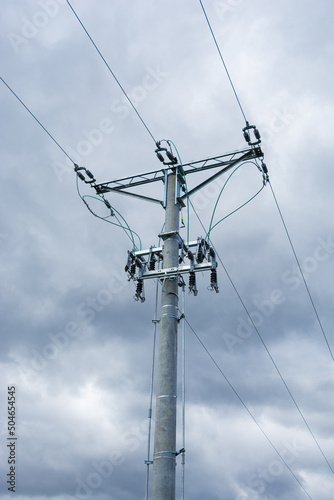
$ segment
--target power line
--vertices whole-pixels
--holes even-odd
[[[313,500],[297,477],[284,459],[268,436],[254,416],[249,409],[241,397],[226,376],[204,343],[196,332],[190,324],[186,318],[185,319],[186,323],[193,333],[199,342],[214,364],[227,383],[230,387],[245,409],[254,422],[277,454],[281,460],[306,494],[311,500]]]
[[[139,236],[136,232],[132,230],[124,218],[115,208],[111,206],[109,202],[103,198],[101,199],[94,196],[88,195],[81,195],[79,188],[78,181],[78,174],[76,177],[76,184],[77,192],[79,196],[84,203],[91,214],[96,217],[108,223],[122,228],[126,234],[129,238],[133,245],[134,252],[137,248],[134,241],[133,235],[137,236],[141,248],[141,240]],[[110,211],[110,215],[107,217],[102,217],[95,213],[88,204],[85,199],[87,197],[92,198],[98,201],[103,203]],[[118,224],[117,224],[106,219],[113,215],[117,219]],[[117,216],[114,212],[115,212],[121,217],[124,222],[126,226],[121,223]]]
[[[248,122],[245,115],[236,91],[231,78],[229,72],[225,63],[220,49],[215,36],[209,20],[202,2],[202,0],[199,0],[200,3],[205,17],[218,52],[223,65],[230,83],[236,99],[247,126]]]
[[[313,308],[315,314],[321,330],[329,351],[333,361],[334,361],[333,353],[330,346],[322,324],[314,302],[310,291],[308,286],[302,269],[289,233],[281,211],[276,197],[272,185],[270,181],[269,182],[270,188],[274,198],[275,203],[277,208],[283,225],[288,239],[293,253],[299,269],[301,275],[306,289]]]
[[[234,283],[223,262],[213,244],[211,240],[209,240],[215,252],[217,257],[223,268],[238,298],[248,317],[262,344],[266,351],[278,374],[287,391],[297,410],[305,424],[309,432],[323,457],[333,474],[334,471],[328,460],[305,418],[290,390],[282,375],[267,346],[253,320],[247,308]],[[190,199],[190,203],[204,231],[206,230]]]
[[[44,126],[32,112],[25,104],[9,85],[8,85],[4,79],[0,76],[1,81],[3,82],[10,91],[23,106],[35,120],[40,126],[47,134],[58,147],[67,157],[74,165],[74,162],[67,152],[66,152],[58,142],[52,135]]]
[[[253,164],[258,167],[257,163],[250,161],[245,161],[240,164],[234,169],[225,182],[217,198],[211,217],[209,226],[209,230],[205,237],[206,240],[209,240],[210,234],[213,229],[224,220],[242,208],[255,198],[262,190],[266,184],[266,180],[263,181],[262,187],[258,190],[256,194],[254,195],[247,201],[234,210],[229,213],[229,214],[225,216],[212,226],[213,220],[217,207],[220,198],[225,188],[229,181],[237,170],[244,165],[248,163]]]
[[[91,197],[88,195],[82,196],[79,190],[78,185],[78,175],[76,181],[77,190],[80,197],[87,207],[88,209],[94,216],[111,224],[122,228],[130,239],[132,241],[134,249],[137,248],[134,242],[132,234],[135,234],[138,238],[141,246],[141,241],[139,236],[132,230],[130,228],[125,220],[119,212],[113,207],[111,207],[111,210],[116,212],[123,220],[127,227],[126,227],[121,223],[116,214],[113,214],[118,222],[118,224],[109,221],[105,218],[101,217],[94,212],[87,203],[84,198],[87,197]],[[30,109],[26,105],[22,100],[6,82],[0,75],[1,80],[10,91],[29,113],[40,126],[47,134],[58,147],[67,157],[75,166],[75,163],[69,155],[62,147],[59,143],[40,121]],[[101,202],[105,203],[104,200],[92,197],[96,199]]]
[[[155,143],[157,143],[153,135],[141,116],[128,95],[121,84],[104,57],[92,38],[85,27],[74,9],[68,0],[66,0],[67,3],[80,24],[90,40],[96,50],[106,66],[118,85],[131,106],[144,126],[147,131]]]

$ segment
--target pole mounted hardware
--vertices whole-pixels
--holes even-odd
[[[89,170],[84,167],[80,167],[76,164],[74,164],[74,169],[77,174],[78,177],[87,184],[92,184],[96,183],[96,179],[95,179],[93,174]],[[86,178],[83,174],[83,172],[85,172],[87,176]]]
[[[195,272],[210,270],[211,272],[209,290],[213,290],[219,292],[217,280],[217,265],[216,255],[214,249],[201,237],[187,245],[177,232],[170,232],[159,235],[163,239],[173,235],[177,235],[179,242],[178,266],[174,267],[164,267],[156,269],[156,265],[163,264],[163,247],[151,247],[147,250],[129,251],[125,267],[125,271],[128,275],[128,281],[132,280],[137,283],[135,299],[144,302],[145,299],[143,285],[143,281],[149,279],[158,279],[162,280],[167,278],[172,279],[184,274],[189,274],[189,291],[196,296],[198,292],[196,286]],[[185,264],[187,258],[189,263]]]
[[[260,147],[251,146],[251,148],[236,151],[217,156],[212,157],[183,164],[182,167],[175,162],[176,158],[171,154],[174,159],[170,159],[167,155],[167,148],[158,148],[154,151],[162,155],[162,167],[158,169],[117,179],[107,182],[94,185],[97,194],[99,195],[111,192],[134,197],[142,200],[159,204],[165,208],[166,206],[166,198],[161,199],[150,196],[139,190],[145,185],[155,182],[161,182],[166,186],[168,175],[177,169],[177,179],[181,186],[180,189],[180,201],[185,202],[186,198],[191,196],[208,184],[241,162],[258,158],[263,158],[263,153]],[[184,178],[196,173],[203,172],[207,170],[216,170],[215,173],[196,186],[188,190],[188,194],[184,192],[182,186],[184,186]]]
[[[249,125],[248,121],[247,120],[246,125],[243,129],[242,128],[244,137],[249,146],[256,146],[260,144],[261,142],[261,137],[260,133],[256,127],[255,125]],[[255,139],[251,139],[251,133],[253,134]]]

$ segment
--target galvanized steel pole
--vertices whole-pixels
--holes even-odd
[[[178,279],[175,277],[165,278],[162,288],[161,304],[159,349],[157,383],[157,393],[153,466],[152,491],[152,500],[175,500],[176,437],[177,373],[177,337],[178,315]],[[164,237],[163,268],[177,267],[179,251],[179,215],[180,209],[176,201],[176,192],[177,174],[173,172],[167,176],[167,190]]]

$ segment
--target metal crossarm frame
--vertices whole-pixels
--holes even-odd
[[[255,147],[247,149],[240,150],[222,155],[187,163],[182,165],[184,175],[187,175],[207,170],[220,168],[219,171],[192,189],[186,194],[180,197],[180,200],[184,200],[188,196],[190,196],[209,183],[240,162],[262,157],[264,156],[260,147]],[[115,192],[160,204],[164,206],[164,201],[137,193],[132,192],[133,188],[154,182],[161,181],[165,183],[168,174],[176,168],[175,164],[171,166],[143,173],[125,177],[104,183],[98,184],[94,186],[95,190],[99,194],[110,192]]]
[[[154,257],[154,264],[158,262],[163,253],[163,246],[157,247],[150,247],[150,249],[140,250],[133,252],[128,252],[128,260],[125,271],[129,272],[130,279],[140,279],[144,280],[154,278],[174,277],[182,274],[186,274],[201,271],[216,269],[217,264],[213,250],[209,245],[205,243],[204,239],[200,237],[195,241],[189,242],[187,246],[176,231],[172,233],[165,233],[159,236],[164,239],[168,236],[179,236],[179,264],[184,261],[185,256],[190,260],[190,264],[186,265],[179,265],[176,267],[172,267],[155,269],[155,265],[150,270],[150,260]],[[135,270],[138,266],[138,273],[131,271],[131,264],[135,263]],[[190,248],[196,249],[191,253]],[[201,252],[201,258],[198,256]]]
[[[213,268],[212,262],[205,262],[207,263],[195,264],[193,266],[189,265],[167,268],[159,269],[151,271],[145,271],[142,275],[142,280],[156,278],[161,279],[161,278],[177,276],[183,274],[189,274],[189,272],[195,272],[209,270]]]

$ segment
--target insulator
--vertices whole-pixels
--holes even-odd
[[[249,133],[245,130],[243,133],[245,139],[248,144],[250,141],[250,137]]]
[[[260,133],[256,127],[254,130],[254,134],[257,140],[260,140],[261,136]]]
[[[85,181],[85,177],[83,176],[84,175],[79,172],[77,172],[78,177],[83,181]]]
[[[200,245],[198,249],[197,256],[196,254],[196,259],[197,263],[202,263],[204,261],[205,255],[202,250],[202,246]]]
[[[200,249],[197,256],[197,259],[196,259],[198,263],[202,263],[204,259],[204,255],[202,251]]]
[[[136,295],[140,296],[143,290],[143,281],[142,279],[138,279],[137,284],[136,291]]]
[[[196,296],[198,292],[196,288],[196,281],[195,274],[194,272],[190,272],[189,275],[189,290],[190,294],[192,291],[195,297]]]
[[[212,285],[217,283],[217,274],[216,269],[211,269],[211,272],[210,281]]]
[[[92,179],[94,179],[94,175],[88,170],[86,168],[86,172],[88,176]]]
[[[155,259],[151,259],[149,263],[149,271],[154,271],[155,269],[155,263],[156,263]]]
[[[212,268],[211,270],[210,279],[210,286],[207,288],[210,290],[215,290],[217,294],[219,292],[217,280],[217,273],[216,268]]]
[[[109,200],[103,199],[104,203],[107,207],[107,208],[111,210],[112,208],[109,202],[107,201]]]
[[[134,263],[132,263],[130,267],[130,274],[133,276],[135,274],[136,270],[136,264]]]
[[[141,302],[144,302],[145,300],[145,298],[143,294],[143,279],[138,279],[136,289],[135,295],[134,297],[136,301],[141,300]]]
[[[167,151],[166,150],[166,154],[169,160],[174,163],[177,163],[177,159],[175,158],[171,152]]]
[[[162,154],[158,152],[157,151],[157,156],[160,161],[163,162],[164,162],[164,158]]]
[[[267,167],[265,163],[262,163],[262,169],[265,174],[269,173],[268,172],[268,171]]]

